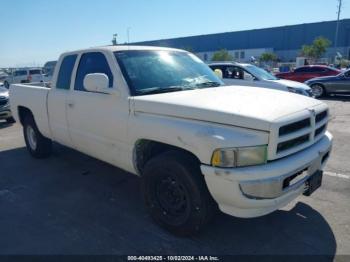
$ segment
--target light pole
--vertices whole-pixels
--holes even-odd
[[[127,30],[127,43],[130,44],[130,31],[131,27],[128,27]]]
[[[336,26],[335,41],[334,40],[335,53],[337,53],[338,43],[339,28],[340,22],[340,18],[342,7],[342,0],[337,0],[338,2],[337,20]]]
[[[114,33],[116,34],[113,34],[112,44],[115,45],[117,45],[117,38],[118,34]]]

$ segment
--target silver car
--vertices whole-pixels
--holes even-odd
[[[9,95],[9,91],[6,89],[2,87],[0,87],[0,120],[5,120],[9,123],[13,123],[14,121],[14,119],[12,117],[11,110],[10,112]]]

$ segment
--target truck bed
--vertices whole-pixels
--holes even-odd
[[[44,136],[50,137],[50,132],[48,115],[47,106],[47,99],[50,88],[44,86],[43,87],[44,83],[33,83],[29,84],[12,84],[10,87],[10,101],[11,109],[13,116],[18,122],[21,120],[19,114],[19,108],[24,108],[29,109],[32,113],[34,117],[36,123],[39,129]]]

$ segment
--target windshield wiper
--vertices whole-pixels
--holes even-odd
[[[186,86],[170,86],[168,87],[155,87],[139,90],[136,91],[136,94],[139,95],[156,94],[171,92],[174,92],[186,90],[192,89],[194,89]]]
[[[207,81],[205,82],[196,84],[196,87],[218,87],[222,85],[221,83],[213,81]]]

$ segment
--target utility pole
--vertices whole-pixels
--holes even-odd
[[[112,44],[115,45],[117,45],[117,38],[118,34],[113,34]]]
[[[127,30],[127,42],[129,46],[130,43],[130,31],[131,27],[128,27]]]
[[[340,19],[342,8],[342,0],[337,0],[338,2],[337,20],[336,27],[335,39],[334,43],[335,51],[337,54],[338,43],[339,27],[340,23]]]

